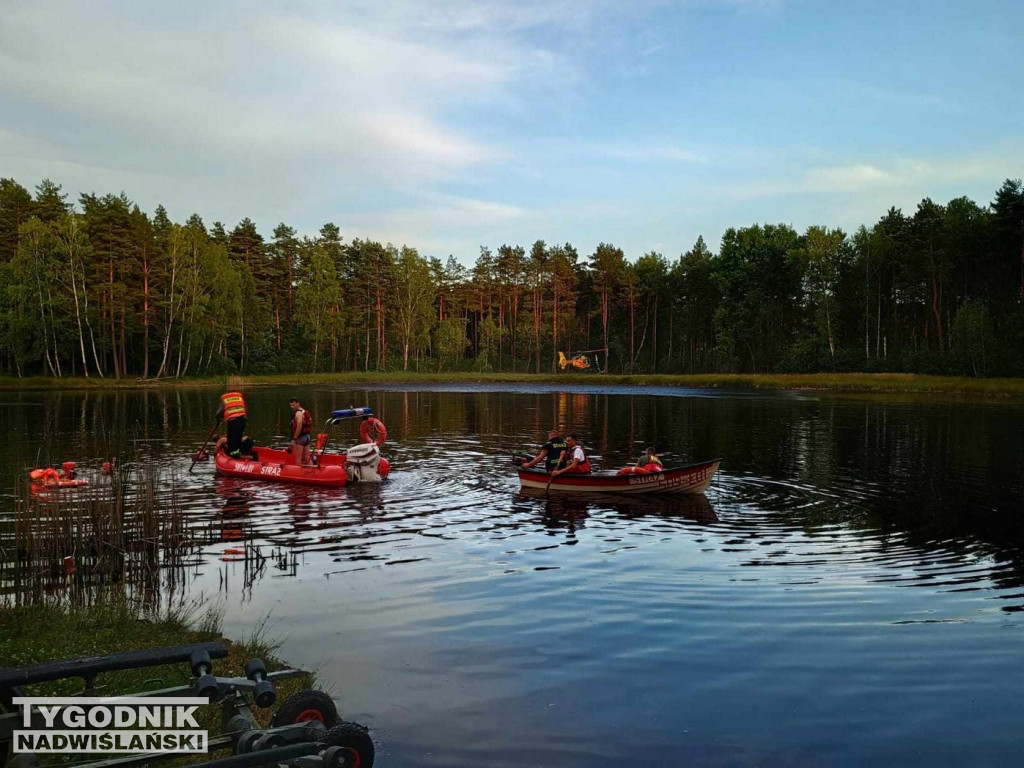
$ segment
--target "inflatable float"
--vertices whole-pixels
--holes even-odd
[[[29,484],[31,493],[36,496],[43,495],[51,492],[82,488],[92,485],[94,481],[84,477],[79,476],[76,470],[77,464],[71,461],[62,462],[60,469],[49,467],[36,468],[29,471]],[[103,462],[97,481],[105,481],[109,483],[111,474],[113,470],[113,462]]]

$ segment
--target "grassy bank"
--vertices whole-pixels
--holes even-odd
[[[0,608],[0,667],[9,667],[196,642],[220,641],[229,647],[229,657],[214,661],[214,674],[218,676],[244,676],[244,665],[250,658],[261,657],[272,671],[286,666],[274,655],[275,646],[257,633],[246,641],[232,641],[221,636],[218,618],[210,613],[197,619],[184,613],[166,615],[155,619],[143,619],[123,602],[82,608],[68,608],[45,605]],[[96,683],[103,687],[100,695],[109,696],[187,684],[189,680],[188,664],[179,664],[113,672],[100,675]],[[83,681],[73,678],[30,686],[26,692],[30,695],[68,696],[81,692]],[[277,685],[278,703],[299,690],[310,687],[310,679],[281,680]],[[205,712],[212,735],[220,729],[218,707],[207,707]],[[269,722],[270,710],[253,709],[260,721]]]
[[[642,385],[711,388],[814,390],[869,393],[934,393],[993,397],[1024,398],[1024,379],[985,379],[890,373],[798,374],[699,374],[689,375],[643,374],[634,375],[495,373],[455,372],[451,373],[411,372],[349,372],[337,374],[289,374],[257,376],[154,380],[78,378],[56,379],[44,377],[23,378],[0,377],[0,389],[45,389],[80,390],[203,388],[222,388],[228,386],[277,385],[307,385],[369,386],[381,384],[478,383],[543,383],[567,385]]]

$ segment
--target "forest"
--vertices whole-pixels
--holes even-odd
[[[122,194],[82,194],[74,204],[55,182],[45,179],[31,191],[14,179],[0,179],[0,372],[9,376],[172,378],[215,375],[398,370],[556,372],[560,356],[586,352],[597,369],[617,373],[797,372],[895,371],[980,376],[1024,376],[1024,184],[1008,178],[985,206],[962,196],[943,205],[924,198],[912,213],[891,207],[873,224],[849,233],[821,224],[800,233],[787,224],[758,224],[726,230],[716,253],[700,238],[678,257],[652,252],[632,256],[608,242],[583,255],[569,242],[482,246],[473,264],[421,254],[415,247],[346,238],[331,222],[309,237],[280,222],[266,238],[248,217],[230,228],[194,214],[185,222],[172,222],[162,205],[149,214]]]

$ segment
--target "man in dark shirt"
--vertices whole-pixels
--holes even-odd
[[[560,464],[563,452],[567,450],[567,443],[560,435],[559,430],[550,430],[548,434],[548,441],[543,444],[538,454],[531,460],[523,463],[522,467],[527,469],[532,467],[545,460],[546,471],[550,472]]]

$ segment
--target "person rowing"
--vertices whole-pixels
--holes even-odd
[[[563,453],[569,449],[566,440],[561,437],[559,430],[553,429],[548,432],[548,440],[541,447],[536,456],[520,465],[525,469],[532,468],[544,460],[547,473],[552,472],[561,462]]]
[[[576,435],[571,434],[566,437],[566,441],[568,448],[566,454],[568,461],[567,465],[555,470],[551,472],[552,477],[558,476],[564,474],[589,474],[591,470],[589,459],[582,447],[578,444],[578,439]]]

